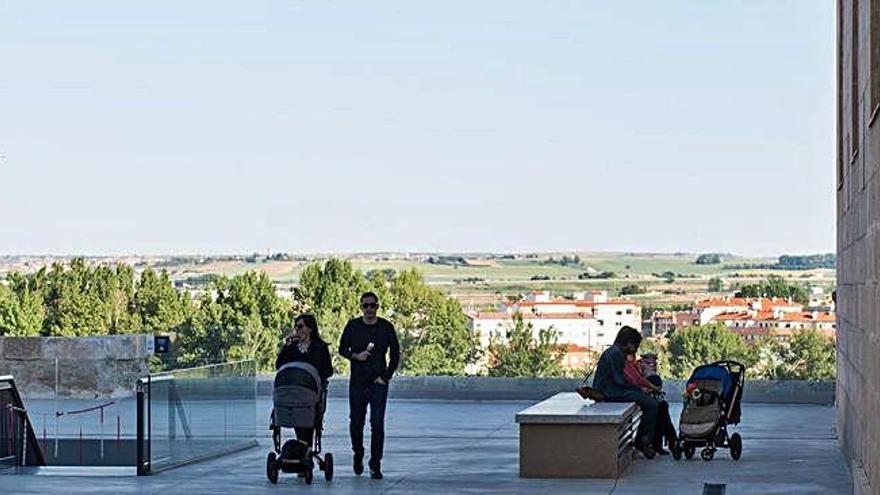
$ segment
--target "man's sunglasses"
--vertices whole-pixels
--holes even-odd
[[[364,309],[377,309],[379,308],[379,304],[377,303],[364,303],[360,306]]]

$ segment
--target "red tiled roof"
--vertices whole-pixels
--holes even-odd
[[[752,303],[761,303],[762,309],[766,309],[788,307],[802,307],[802,305],[782,298],[744,298],[735,297],[726,299],[712,298],[700,301],[695,304],[695,308],[704,309],[710,307],[747,307]]]
[[[504,304],[509,307],[515,306],[528,307],[539,305],[564,305],[582,307],[588,307],[604,305],[614,305],[635,306],[639,306],[636,302],[622,299],[610,300],[603,302],[599,302],[579,300],[563,300],[557,299],[545,302],[527,301],[512,302],[508,301]]]
[[[836,317],[833,313],[827,312],[819,312],[814,316],[812,312],[780,312],[778,316],[774,315],[774,311],[760,311],[756,314],[747,312],[723,313],[714,317],[713,320],[718,321],[733,321],[744,320],[767,321],[790,322],[810,322],[831,323],[836,322]]]
[[[586,313],[540,313],[522,312],[518,313],[496,312],[472,312],[466,315],[472,319],[494,320],[512,320],[516,314],[522,315],[523,320],[541,319],[545,320],[550,319],[567,319],[571,320],[590,319],[594,318],[592,314]]]
[[[574,344],[570,343],[566,345],[566,353],[578,353],[591,352],[591,349],[588,347],[581,346]]]

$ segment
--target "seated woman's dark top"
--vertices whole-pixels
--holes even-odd
[[[305,353],[301,352],[296,343],[287,344],[283,346],[276,360],[276,370],[286,363],[295,362],[305,362],[314,366],[318,371],[321,380],[325,382],[333,373],[332,363],[328,347],[326,343],[319,341],[312,341]]]

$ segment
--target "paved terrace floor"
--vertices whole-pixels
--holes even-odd
[[[628,494],[701,494],[705,483],[727,483],[727,494],[845,494],[853,492],[850,478],[832,430],[834,408],[823,406],[744,404],[743,422],[738,429],[745,439],[742,460],[733,462],[725,451],[719,451],[712,462],[695,459],[676,463],[669,456],[650,461],[639,457],[621,480],[530,480],[518,478],[518,431],[513,416],[532,402],[457,402],[414,400],[391,400],[388,407],[386,455],[384,462],[385,480],[379,481],[352,474],[347,432],[346,401],[330,399],[324,450],[333,452],[337,459],[336,477],[330,484],[318,476],[311,487],[291,475],[282,475],[277,487],[265,479],[265,457],[270,444],[265,422],[258,419],[261,446],[225,457],[174,469],[146,477],[120,477],[0,476],[0,493],[74,493],[151,494],[264,493],[269,494],[303,492],[327,494],[400,493],[505,493],[578,494],[601,493]],[[267,400],[260,400],[258,418],[265,418],[270,407]],[[681,404],[672,404],[674,418],[678,417]]]

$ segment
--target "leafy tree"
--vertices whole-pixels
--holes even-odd
[[[765,281],[754,284],[743,285],[737,293],[737,297],[770,297],[791,298],[795,301],[804,304],[808,302],[809,298],[809,293],[805,286],[798,284],[788,284],[783,277],[771,275]]]
[[[677,330],[669,339],[668,344],[670,368],[671,375],[676,378],[687,378],[695,367],[715,361],[725,359],[731,359],[739,361],[748,366],[753,362],[753,354],[741,338],[722,324],[714,323],[706,325],[695,326]]]
[[[43,321],[45,314],[41,292],[29,279],[18,273],[11,273],[6,277],[10,287],[0,285],[0,335],[17,336],[38,336],[42,330]]]
[[[148,268],[142,272],[133,297],[134,305],[144,331],[148,333],[159,333],[171,331],[184,322],[188,315],[189,305],[189,299],[174,288],[166,271],[158,273]]]
[[[619,290],[619,295],[635,295],[642,294],[646,293],[646,289],[643,287],[636,284],[623,285]]]
[[[451,375],[463,375],[468,365],[476,361],[476,343],[471,334],[461,307],[457,301],[448,297],[436,289],[428,286],[419,272],[413,269],[397,273],[390,283],[388,312],[400,334],[403,360],[403,371],[412,374]]]
[[[106,272],[90,270],[84,258],[71,259],[69,270],[60,263],[54,263],[45,278],[46,288],[46,317],[44,324],[43,333],[47,335],[70,336],[105,335],[109,333],[109,327]]]
[[[208,290],[199,297],[196,308],[187,320],[179,329],[177,335],[177,364],[184,366],[197,366],[227,361],[227,343],[232,339],[228,335],[228,330],[223,321],[223,310],[222,305],[216,302]]]
[[[291,313],[289,304],[278,296],[270,279],[265,273],[247,272],[231,278],[221,277],[213,283],[212,290],[216,297],[207,292],[200,298],[197,309],[180,328],[178,333],[179,363],[188,366],[193,366],[246,359],[253,359],[261,371],[273,370],[274,361],[284,330],[289,326]]]
[[[136,286],[134,269],[130,265],[118,264],[115,269],[115,273],[113,277],[113,288],[110,295],[109,308],[109,334],[133,334],[143,332],[143,324],[136,305]],[[174,327],[182,321],[176,321]],[[173,289],[169,280],[168,285]],[[171,327],[164,330],[170,331]]]
[[[512,327],[508,328],[504,339],[493,337],[490,341],[488,352],[490,361],[489,370],[489,376],[528,377],[560,377],[566,375],[561,363],[564,353],[563,347],[558,344],[558,333],[552,329],[541,329],[536,337],[531,323],[525,323],[520,315],[516,315]]]
[[[702,254],[697,257],[695,263],[699,265],[718,264],[721,262],[720,255],[712,253],[708,254]]]
[[[814,329],[809,329],[794,334],[789,341],[787,346],[782,353],[782,364],[777,367],[776,378],[781,379],[814,380],[825,380],[834,379],[836,375],[836,349],[833,341]]]
[[[709,279],[708,284],[708,292],[720,292],[724,290],[724,284],[723,280],[719,277],[714,277]]]
[[[300,274],[299,285],[295,290],[294,296],[298,310],[313,313],[317,319],[322,336],[331,345],[331,349],[336,349],[342,330],[348,321],[360,314],[360,295],[368,289],[377,289],[377,295],[385,295],[384,284],[377,284],[379,287],[370,287],[362,273],[354,269],[350,261],[333,258],[324,262],[317,262],[307,265]],[[331,351],[336,372],[345,373],[348,369],[348,361]],[[386,305],[388,301],[384,297],[381,304]],[[379,281],[378,277],[374,275],[372,281]]]
[[[755,345],[754,350],[755,363],[746,371],[749,377],[757,379],[769,380],[776,379],[779,371],[783,363],[783,354],[785,350],[784,346],[777,340],[775,336],[772,335],[761,338]]]

